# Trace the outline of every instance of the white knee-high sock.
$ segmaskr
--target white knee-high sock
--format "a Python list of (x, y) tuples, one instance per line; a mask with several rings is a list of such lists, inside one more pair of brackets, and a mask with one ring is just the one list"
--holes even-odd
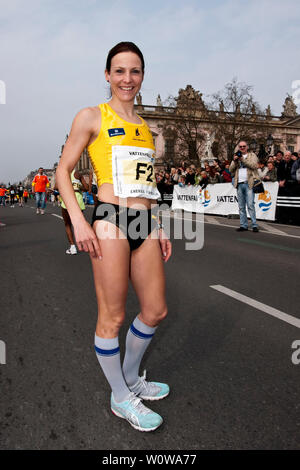
[(123, 371), (126, 382), (129, 387), (135, 385), (138, 380), (139, 374), (139, 369), (142, 358), (148, 346), (149, 345), (157, 327), (151, 327), (145, 324), (137, 317), (136, 317), (129, 329), (127, 334), (126, 341), (126, 347), (125, 356), (123, 364)]
[(124, 378), (121, 366), (119, 344), (118, 337), (110, 339), (102, 338), (95, 334), (95, 349), (97, 357), (104, 374), (110, 385), (113, 393), (114, 399), (118, 402), (124, 401), (130, 392), (129, 388), (128, 388)]

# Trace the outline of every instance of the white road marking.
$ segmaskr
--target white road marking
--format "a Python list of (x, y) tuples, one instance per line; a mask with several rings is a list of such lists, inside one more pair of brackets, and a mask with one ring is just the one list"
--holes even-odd
[(283, 312), (272, 307), (257, 301), (251, 298), (232, 290), (225, 287), (221, 285), (215, 285), (210, 287), (224, 294), (234, 298), (268, 314), (299, 328), (300, 328), (300, 319), (297, 318)]
[(259, 221), (259, 226), (263, 228), (268, 232), (275, 234), (282, 235), (287, 235), (283, 231), (276, 228), (275, 227), (268, 224), (264, 222)]
[[(287, 234), (282, 231), (279, 230), (274, 228), (275, 229), (269, 230), (260, 230), (261, 233), (266, 233), (274, 235), (279, 235), (285, 237), (300, 239), (300, 236), (296, 235)], [(181, 217), (175, 213), (170, 212), (166, 211), (160, 211), (160, 213), (163, 217), (167, 217), (179, 219), (184, 220), (191, 220), (191, 217)], [(205, 224), (216, 225), (229, 228), (234, 229), (238, 228), (238, 226), (219, 222), (220, 223), (216, 223), (216, 218), (214, 218), (215, 222), (210, 222), (205, 217)], [(201, 223), (203, 222), (199, 221), (195, 220), (196, 223)], [(261, 225), (261, 221), (258, 221), (259, 226)], [(296, 227), (294, 226), (288, 226), (294, 228)]]
[(209, 218), (206, 216), (204, 216), (204, 219), (205, 223), (209, 223), (215, 225), (221, 225), (220, 221), (215, 217), (211, 216), (209, 216)]
[(63, 217), (54, 213), (50, 214), (61, 219), (63, 219)]

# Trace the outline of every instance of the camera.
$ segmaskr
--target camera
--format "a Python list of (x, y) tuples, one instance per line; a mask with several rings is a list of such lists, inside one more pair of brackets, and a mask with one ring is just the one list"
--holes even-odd
[(239, 158), (242, 157), (242, 154), (240, 150), (238, 150), (235, 155), (239, 157)]

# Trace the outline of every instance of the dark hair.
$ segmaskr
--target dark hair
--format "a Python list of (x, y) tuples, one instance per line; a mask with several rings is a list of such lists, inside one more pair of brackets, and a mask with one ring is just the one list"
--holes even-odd
[(142, 72), (144, 73), (145, 64), (143, 55), (139, 48), (132, 42), (120, 42), (111, 49), (108, 54), (106, 64), (106, 69), (110, 74), (111, 64), (112, 58), (119, 53), (124, 52), (132, 52), (138, 55), (141, 61), (142, 67)]
[(283, 157), (283, 152), (280, 150), (279, 149), (276, 153), (276, 156), (279, 152)]
[(292, 155), (297, 157), (298, 158), (299, 157), (297, 152), (293, 152)]

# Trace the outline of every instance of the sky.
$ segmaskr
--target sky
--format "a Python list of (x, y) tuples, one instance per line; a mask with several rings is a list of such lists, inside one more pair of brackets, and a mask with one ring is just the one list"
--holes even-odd
[(159, 93), (163, 102), (170, 95), (176, 96), (179, 89), (189, 84), (202, 93), (204, 99), (209, 100), (209, 95), (220, 90), (235, 77), (253, 87), (254, 98), (265, 109), (269, 103), (273, 114), (280, 115), (287, 93), (293, 95), (292, 82), (300, 79), (299, 60), (300, 28), (300, 0), (209, 0), (162, 0), (158, 1), (116, 0), (109, 2), (98, 0), (0, 0), (0, 83), (6, 87), (5, 100), (0, 94), (0, 183), (16, 182), (25, 178), (29, 172), (41, 166), (51, 168), (58, 159), (67, 133), (77, 112), (84, 107), (96, 105), (109, 99), (104, 73), (107, 52), (119, 41), (134, 41), (144, 53), (146, 68), (142, 90), (143, 104), (154, 105)]

